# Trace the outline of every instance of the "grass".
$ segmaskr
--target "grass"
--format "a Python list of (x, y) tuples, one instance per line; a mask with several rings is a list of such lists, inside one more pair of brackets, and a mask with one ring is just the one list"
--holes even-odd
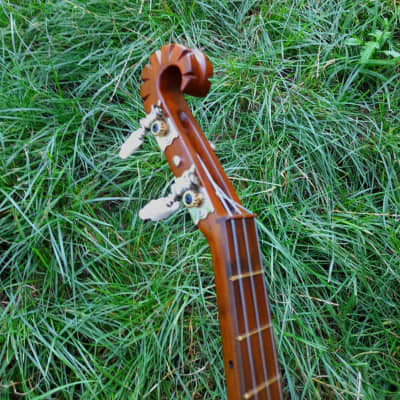
[(162, 155), (150, 140), (128, 161), (117, 158), (118, 150), (125, 137), (137, 127), (143, 111), (139, 95), (140, 72), (151, 54), (165, 43), (176, 42), (205, 50), (215, 69), (211, 93), (204, 99), (189, 99), (196, 116), (207, 136), (217, 144), (217, 154), (246, 206), (258, 214), (259, 229), (286, 399), (400, 399), (400, 156), (400, 52), (399, 7), (395, 1), (340, 0), (336, 1), (178, 1), (64, 0), (66, 1), (0, 1), (0, 399), (220, 399), (225, 397), (223, 367), (211, 259), (207, 244), (183, 210), (162, 223), (144, 223), (138, 219), (138, 209), (151, 199), (162, 195), (172, 176)]

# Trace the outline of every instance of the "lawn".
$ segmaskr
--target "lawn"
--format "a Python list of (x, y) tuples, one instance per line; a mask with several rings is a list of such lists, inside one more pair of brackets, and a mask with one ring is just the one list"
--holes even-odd
[(280, 1), (124, 0), (0, 1), (0, 399), (226, 399), (211, 255), (207, 243), (183, 209), (163, 222), (141, 222), (137, 212), (147, 201), (166, 194), (173, 178), (163, 155), (150, 139), (128, 160), (118, 158), (119, 147), (145, 114), (139, 94), (140, 74), (150, 55), (164, 44), (174, 42), (205, 51), (214, 67), (211, 91), (205, 98), (187, 99), (244, 204), (258, 215), (258, 226), (286, 399), (400, 399), (400, 5), (394, 0)]

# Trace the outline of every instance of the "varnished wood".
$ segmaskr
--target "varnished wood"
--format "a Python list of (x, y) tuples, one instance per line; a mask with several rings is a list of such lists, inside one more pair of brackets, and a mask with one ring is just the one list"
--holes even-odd
[[(224, 361), (226, 374), (228, 398), (232, 400), (246, 399), (245, 395), (266, 382), (270, 382), (266, 387), (257, 393), (257, 399), (282, 399), (280, 377), (275, 348), (270, 313), (266, 295), (263, 274), (243, 279), (244, 296), (246, 307), (243, 311), (239, 286), (239, 280), (232, 281), (230, 277), (238, 275), (238, 264), (241, 266), (242, 274), (249, 272), (250, 265), (253, 270), (261, 270), (260, 256), (254, 218), (233, 218), (229, 217), (218, 218), (211, 214), (208, 220), (200, 223), (208, 226), (203, 231), (210, 244), (213, 260), (218, 304), (220, 315), (221, 334), (224, 350)], [(255, 383), (252, 379), (247, 339), (249, 342), (252, 353), (255, 372)], [(265, 357), (264, 361), (268, 374), (266, 378), (263, 373), (263, 362), (261, 354), (259, 331)], [(234, 233), (231, 225), (234, 224), (236, 237), (239, 242), (237, 251), (234, 250)], [(244, 325), (244, 313), (248, 318), (248, 331)], [(247, 236), (247, 250), (244, 241), (244, 232)], [(259, 326), (256, 322), (257, 310), (259, 315)], [(268, 325), (269, 329), (261, 329)], [(246, 340), (240, 338), (247, 335)], [(253, 303), (255, 297), (257, 305)], [(252, 285), (250, 279), (254, 279)], [(257, 330), (257, 334), (251, 334)]]
[[(166, 149), (164, 153), (174, 175), (178, 177), (193, 165), (201, 184), (205, 189), (215, 211), (199, 222), (198, 226), (207, 239), (210, 246), (213, 262), (223, 350), (228, 400), (254, 399), (259, 400), (273, 400), (282, 399), (281, 383), (273, 335), (272, 326), (260, 256), (254, 216), (243, 208), (237, 195), (212, 149), (187, 105), (184, 95), (205, 96), (210, 88), (209, 79), (212, 75), (212, 67), (206, 56), (198, 50), (192, 50), (176, 44), (164, 46), (150, 57), (150, 64), (146, 65), (142, 74), (141, 94), (146, 112), (150, 112), (152, 105), (159, 104), (178, 132), (178, 136)], [(209, 176), (235, 206), (224, 203), (216, 193)], [(179, 156), (182, 161), (178, 166), (173, 163), (173, 156)]]

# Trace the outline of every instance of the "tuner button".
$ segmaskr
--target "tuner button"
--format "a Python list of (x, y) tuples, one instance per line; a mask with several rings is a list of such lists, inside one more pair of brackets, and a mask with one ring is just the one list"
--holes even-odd
[(124, 143), (121, 147), (120, 151), (119, 156), (124, 159), (126, 158), (138, 149), (139, 149), (143, 142), (144, 138), (145, 131), (143, 128), (139, 128), (139, 129), (132, 133)]
[(157, 199), (151, 201), (144, 206), (139, 212), (139, 217), (143, 220), (147, 220), (149, 219), (153, 221), (158, 221), (167, 218), (179, 209), (180, 205), (179, 201), (175, 201), (170, 195), (166, 197)]
[(189, 208), (195, 207), (199, 207), (202, 202), (203, 198), (203, 196), (198, 192), (196, 192), (192, 190), (187, 190), (183, 195), (182, 199), (185, 206)]
[(168, 130), (168, 125), (164, 120), (160, 119), (155, 119), (157, 120), (153, 121), (150, 127), (150, 130), (153, 135), (158, 136), (164, 136), (167, 134)]

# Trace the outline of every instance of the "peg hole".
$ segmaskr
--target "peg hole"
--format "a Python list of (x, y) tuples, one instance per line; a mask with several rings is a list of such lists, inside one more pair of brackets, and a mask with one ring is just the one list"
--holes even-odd
[(229, 360), (228, 365), (229, 363), (229, 368), (233, 369), (234, 365), (233, 361), (231, 360)]

